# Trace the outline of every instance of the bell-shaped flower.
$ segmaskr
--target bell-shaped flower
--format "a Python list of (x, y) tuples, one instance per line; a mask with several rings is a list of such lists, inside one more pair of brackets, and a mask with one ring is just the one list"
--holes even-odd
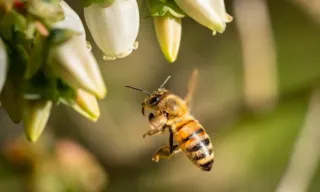
[(178, 55), (180, 44), (182, 31), (182, 27), (181, 20), (185, 15), (182, 11), (173, 0), (165, 1), (152, 0), (148, 0), (148, 5), (151, 16), (153, 16), (154, 24), (155, 28), (156, 36), (162, 52), (167, 60), (172, 63), (176, 60)]
[(162, 51), (162, 52), (167, 60), (171, 63), (175, 62), (177, 58), (179, 50), (181, 38), (182, 28), (181, 22), (181, 18), (177, 18), (172, 16), (162, 16), (158, 17), (154, 17), (154, 22), (155, 30), (158, 42)]
[[(64, 19), (53, 24), (52, 27), (54, 28), (67, 29), (75, 31), (77, 34), (77, 35), (81, 36), (84, 41), (86, 41), (86, 35), (85, 31), (84, 26), (79, 16), (66, 2), (62, 0), (62, 1), (59, 2), (60, 6), (61, 6), (64, 13)], [(90, 51), (91, 47), (90, 44), (88, 44), (88, 48)]]
[(91, 93), (100, 99), (103, 99), (106, 95), (107, 90), (97, 63), (92, 53), (87, 51), (86, 46), (79, 36), (74, 35), (64, 42), (60, 44), (55, 47), (52, 53), (53, 60), (50, 65), (52, 71), (62, 78), (62, 79), (75, 88), (81, 88)]
[(23, 119), (24, 128), (25, 134), (27, 138), (29, 141), (34, 143), (38, 140), (47, 124), (47, 122), (50, 116), (51, 112), (52, 105), (52, 101), (32, 100), (25, 102), (25, 113)]
[(2, 39), (0, 37), (0, 94), (1, 92), (6, 80), (8, 68), (8, 60), (7, 51), (4, 43)]
[(226, 12), (224, 0), (175, 0), (175, 3), (189, 16), (202, 25), (212, 30), (214, 35), (216, 32), (221, 33), (225, 32), (226, 27), (226, 23), (231, 22), (233, 18), (227, 13)]
[(54, 26), (52, 27), (56, 28), (69, 29), (74, 31), (78, 33), (79, 35), (83, 35), (85, 39), (85, 30), (82, 22), (80, 18), (76, 12), (64, 1), (62, 1), (64, 0), (60, 1), (60, 6), (61, 6), (64, 13), (64, 19), (52, 25)]
[(100, 115), (100, 111), (99, 106), (97, 100), (95, 96), (81, 89), (77, 89), (77, 95), (75, 101), (71, 106), (73, 109), (85, 117), (94, 122), (98, 119)]
[(137, 44), (136, 39), (138, 34), (139, 28), (139, 9), (136, 0), (115, 0), (110, 4), (92, 3), (88, 6), (84, 8), (84, 15), (86, 23), (93, 38), (95, 42), (104, 54), (104, 60), (113, 60), (117, 58), (123, 58), (131, 54), (132, 50), (137, 48)]

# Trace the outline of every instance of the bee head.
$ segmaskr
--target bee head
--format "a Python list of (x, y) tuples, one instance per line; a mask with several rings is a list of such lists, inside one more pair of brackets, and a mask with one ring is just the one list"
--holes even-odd
[(156, 110), (159, 103), (162, 99), (163, 98), (170, 92), (163, 88), (164, 86), (171, 77), (172, 76), (168, 76), (166, 79), (158, 89), (151, 94), (148, 92), (144, 90), (129, 86), (125, 86), (125, 87), (133, 89), (139, 91), (143, 92), (148, 95), (146, 99), (141, 103), (142, 107), (142, 114), (145, 115), (145, 109), (146, 107), (152, 109)]
[(169, 92), (169, 91), (165, 89), (161, 88), (158, 89), (144, 100), (141, 104), (142, 106), (142, 114), (145, 115), (144, 112), (145, 108), (147, 108), (151, 109), (156, 110), (158, 109), (158, 105), (163, 98), (170, 93)]

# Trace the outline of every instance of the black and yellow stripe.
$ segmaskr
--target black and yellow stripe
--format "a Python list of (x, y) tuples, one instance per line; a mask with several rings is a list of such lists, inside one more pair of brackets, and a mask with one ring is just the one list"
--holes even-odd
[(181, 148), (192, 162), (203, 170), (206, 171), (210, 171), (214, 161), (213, 154), (213, 148), (209, 137), (202, 126), (194, 119), (190, 119), (182, 123), (182, 122), (177, 125), (175, 131), (175, 136), (178, 143)]

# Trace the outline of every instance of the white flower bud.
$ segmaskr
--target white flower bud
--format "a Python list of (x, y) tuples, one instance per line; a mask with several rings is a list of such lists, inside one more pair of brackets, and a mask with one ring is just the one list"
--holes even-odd
[(228, 14), (226, 12), (224, 1), (225, 0), (175, 0), (176, 4), (189, 16), (202, 25), (212, 30), (214, 35), (217, 32), (222, 33), (224, 32), (226, 27), (226, 23), (227, 23), (232, 21), (232, 17)]
[(25, 106), (25, 112), (23, 121), (25, 134), (28, 140), (33, 143), (37, 141), (41, 135), (44, 130), (46, 126), (51, 113), (51, 109), (53, 104), (52, 101), (45, 101), (37, 100), (35, 101), (26, 101)]
[(66, 42), (61, 45), (57, 47), (54, 53), (54, 60), (57, 62), (53, 62), (52, 70), (69, 84), (76, 88), (81, 88), (95, 95), (97, 98), (102, 99), (105, 97), (107, 91), (102, 77), (97, 63), (92, 53), (86, 50), (86, 46), (80, 38), (82, 38), (78, 36), (74, 36)]
[(131, 54), (133, 49), (137, 48), (137, 42), (135, 42), (138, 34), (139, 28), (139, 9), (136, 0), (116, 0), (109, 6), (105, 7), (100, 4), (94, 3), (89, 6), (84, 8), (84, 15), (86, 23), (92, 36), (94, 40), (97, 45), (105, 55), (104, 59), (109, 60), (113, 60), (117, 58), (123, 58)]
[(72, 105), (71, 106), (73, 109), (85, 117), (94, 122), (96, 122), (100, 115), (100, 111), (99, 106), (97, 100), (95, 96), (83, 90), (79, 89), (78, 88), (77, 93), (76, 102)]
[[(86, 35), (85, 31), (84, 26), (79, 16), (66, 2), (62, 0), (59, 3), (64, 13), (64, 19), (54, 24), (53, 23), (53, 28), (66, 29), (72, 30), (76, 32), (77, 34), (77, 35), (81, 36), (82, 40), (85, 42), (86, 42)], [(91, 46), (88, 42), (87, 46), (90, 52), (91, 49)]]
[(86, 38), (84, 26), (80, 18), (76, 12), (64, 1), (62, 1), (64, 0), (60, 1), (60, 6), (61, 6), (64, 13), (64, 19), (54, 24), (53, 25), (54, 28), (67, 29), (75, 31), (79, 35), (83, 36), (84, 40)]
[(4, 43), (0, 37), (0, 94), (1, 92), (1, 91), (5, 83), (7, 75), (8, 67), (8, 58), (6, 48)]
[(157, 38), (160, 45), (160, 47), (166, 59), (171, 63), (175, 62), (177, 58), (179, 50), (181, 38), (182, 31), (181, 18), (177, 18), (172, 16), (156, 16), (158, 17), (153, 17), (154, 21), (155, 29)]

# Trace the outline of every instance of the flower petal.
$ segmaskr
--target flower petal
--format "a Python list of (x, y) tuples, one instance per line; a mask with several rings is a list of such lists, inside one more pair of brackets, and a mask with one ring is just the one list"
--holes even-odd
[(60, 1), (60, 6), (62, 7), (64, 14), (64, 19), (52, 25), (54, 26), (51, 27), (56, 28), (67, 29), (75, 31), (78, 35), (82, 36), (82, 37), (85, 41), (86, 37), (84, 26), (79, 16), (64, 0)]
[(81, 37), (75, 36), (56, 48), (55, 55), (55, 59), (58, 61), (51, 68), (56, 72), (65, 80), (72, 85), (77, 86), (74, 88), (82, 88), (89, 91), (95, 95), (100, 99), (104, 98), (106, 94), (106, 88), (103, 79), (99, 70), (98, 65), (92, 53), (87, 51), (86, 46), (81, 39)]
[(89, 6), (84, 8), (84, 17), (90, 32), (94, 40), (97, 45), (105, 55), (105, 58), (112, 60), (118, 58), (123, 58), (131, 54), (131, 53), (135, 47), (135, 42), (138, 34), (139, 28), (139, 9), (136, 0), (115, 0), (113, 4), (107, 7), (104, 7), (99, 4), (94, 3)]
[(216, 32), (223, 33), (225, 30), (226, 26), (226, 22), (230, 20), (230, 16), (226, 13), (225, 8), (224, 1), (222, 0), (213, 0), (209, 1), (205, 0), (175, 0), (175, 1), (180, 8), (188, 15), (196, 21), (202, 25), (212, 30), (214, 35)]

